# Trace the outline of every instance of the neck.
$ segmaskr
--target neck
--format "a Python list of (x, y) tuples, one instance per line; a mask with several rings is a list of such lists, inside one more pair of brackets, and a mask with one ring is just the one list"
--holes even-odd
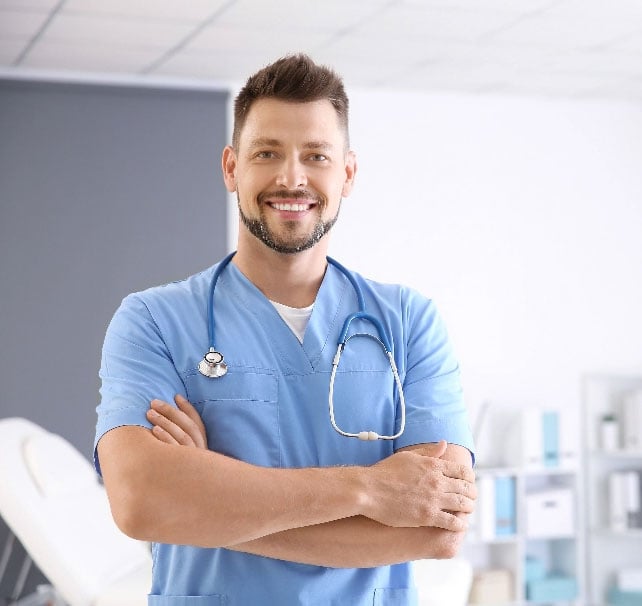
[(295, 308), (302, 308), (313, 304), (326, 271), (327, 238), (324, 238), (311, 249), (299, 253), (289, 254), (278, 253), (269, 249), (261, 242), (247, 244), (240, 241), (237, 252), (232, 261), (243, 274), (270, 300)]

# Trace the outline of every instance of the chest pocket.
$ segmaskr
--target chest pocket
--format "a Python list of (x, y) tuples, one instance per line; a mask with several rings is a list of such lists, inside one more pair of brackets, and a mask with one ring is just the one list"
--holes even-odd
[(280, 451), (278, 405), (278, 378), (267, 371), (247, 371), (235, 369), (229, 371), (225, 376), (213, 379), (205, 377), (196, 372), (185, 377), (188, 398), (197, 409), (206, 427), (209, 449), (259, 466), (280, 467)]

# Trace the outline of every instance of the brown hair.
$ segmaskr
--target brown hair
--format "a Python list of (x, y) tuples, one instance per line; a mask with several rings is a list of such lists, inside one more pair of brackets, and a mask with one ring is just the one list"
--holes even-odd
[(344, 89), (342, 79), (330, 68), (315, 64), (311, 58), (303, 53), (284, 57), (265, 67), (250, 77), (235, 99), (234, 108), (234, 125), (232, 142), (235, 149), (238, 149), (240, 134), (252, 104), (260, 98), (270, 98), (293, 102), (310, 102), (326, 99), (331, 102), (337, 114), (341, 127), (345, 130), (346, 146), (348, 146), (348, 117), (349, 101)]

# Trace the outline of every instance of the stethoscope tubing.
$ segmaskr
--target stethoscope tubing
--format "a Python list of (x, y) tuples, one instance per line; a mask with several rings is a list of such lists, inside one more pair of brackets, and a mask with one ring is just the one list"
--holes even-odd
[[(338, 339), (337, 350), (333, 359), (330, 380), (328, 401), (329, 405), (329, 413), (332, 426), (340, 435), (365, 440), (394, 440), (401, 436), (405, 430), (406, 414), (406, 407), (403, 389), (392, 351), (392, 344), (380, 320), (366, 311), (364, 296), (359, 284), (349, 270), (331, 257), (327, 257), (328, 263), (336, 267), (351, 283), (357, 298), (358, 310), (348, 316), (345, 320)], [(373, 338), (381, 345), (389, 362), (392, 371), (399, 396), (401, 417), (398, 431), (392, 435), (381, 435), (374, 431), (368, 430), (357, 432), (348, 432), (341, 429), (336, 422), (334, 407), (334, 385), (340, 359), (347, 342), (355, 336), (365, 336)], [(214, 272), (210, 283), (207, 310), (209, 349), (199, 365), (199, 371), (205, 376), (211, 378), (219, 378), (226, 374), (227, 370), (223, 355), (216, 348), (216, 343), (214, 309), (214, 294), (217, 283), (222, 273), (237, 252), (232, 252), (222, 259)], [(375, 327), (378, 337), (368, 333), (358, 333), (347, 336), (351, 323), (358, 319), (366, 320)]]

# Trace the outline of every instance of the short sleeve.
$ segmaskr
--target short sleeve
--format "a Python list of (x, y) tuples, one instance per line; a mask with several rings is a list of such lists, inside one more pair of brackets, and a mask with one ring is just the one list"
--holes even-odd
[(474, 444), (467, 411), (464, 401), (459, 368), (444, 323), (433, 302), (411, 291), (405, 305), (406, 336), (405, 341), (405, 375), (403, 383), (406, 406), (406, 430), (395, 443), (396, 450), (405, 446), (442, 440), (465, 447), (470, 451), (474, 462)]
[(145, 416), (151, 401), (156, 398), (171, 402), (177, 393), (185, 394), (185, 388), (178, 374), (160, 329), (140, 295), (130, 295), (124, 300), (112, 319), (106, 333), (102, 352), (100, 373), (101, 383), (101, 400), (97, 410), (98, 415), (94, 448), (94, 463), (99, 474), (100, 468), (96, 448), (99, 440), (106, 432), (119, 426), (136, 425), (151, 428)]

